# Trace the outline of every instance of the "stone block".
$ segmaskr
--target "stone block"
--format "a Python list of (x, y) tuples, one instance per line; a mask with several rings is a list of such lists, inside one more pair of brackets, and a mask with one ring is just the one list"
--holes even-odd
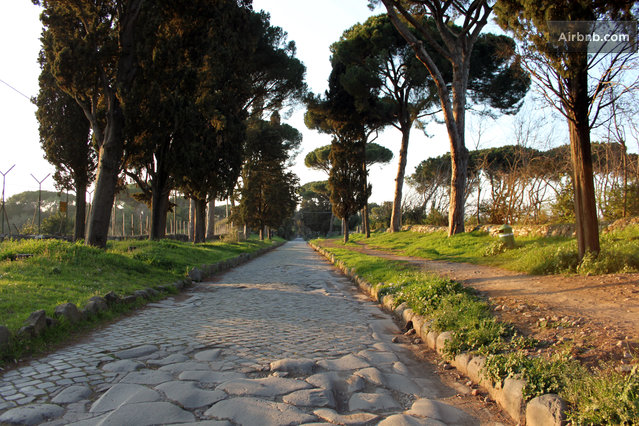
[(396, 317), (401, 318), (403, 317), (403, 313), (408, 307), (406, 303), (404, 302), (402, 303), (393, 309), (393, 313)]
[(425, 339), (427, 346), (433, 350), (436, 350), (437, 344), (437, 340), (439, 333), (438, 333), (434, 331), (429, 331), (426, 335), (426, 339)]
[(462, 374), (467, 375), (468, 369), (468, 365), (471, 359), (471, 355), (467, 353), (463, 353), (456, 355), (452, 363)]
[(497, 392), (496, 399), (497, 401), (511, 417), (517, 421), (521, 421), (524, 415), (523, 394), (523, 389), (527, 383), (522, 380), (512, 378), (508, 378), (503, 381), (503, 386), (500, 392)]
[(104, 296), (104, 298), (109, 306), (115, 305), (115, 304), (119, 303), (121, 299), (119, 295), (118, 295), (113, 291), (111, 291)]
[(200, 268), (196, 267), (194, 267), (189, 271), (188, 275), (190, 279), (194, 282), (201, 282), (203, 278), (203, 274)]
[(135, 296), (145, 300), (149, 300), (150, 299), (150, 295), (148, 294), (146, 290), (138, 290), (133, 293), (134, 297)]
[(25, 326), (29, 326), (33, 327), (33, 332), (36, 336), (41, 334), (45, 330), (47, 326), (46, 319), (46, 314), (44, 310), (39, 310), (31, 313), (25, 322)]
[(443, 354), (444, 354), (447, 341), (452, 340), (453, 336), (452, 332), (447, 331), (438, 335), (436, 342), (436, 349), (438, 353)]
[(80, 312), (76, 306), (72, 303), (65, 303), (55, 307), (54, 314), (55, 317), (64, 317), (68, 322), (72, 324), (77, 322), (81, 320), (82, 316)]
[(415, 314), (413, 310), (409, 308), (406, 308), (402, 313), (401, 317), (405, 324), (408, 324), (408, 322), (411, 322), (413, 317), (415, 316)]
[(108, 306), (105, 299), (98, 296), (96, 296), (89, 299), (82, 312), (86, 315), (95, 315), (99, 313), (108, 309)]
[(413, 327), (413, 329), (415, 329), (417, 336), (421, 337), (423, 340), (424, 336), (422, 334), (422, 327), (424, 323), (424, 318), (420, 315), (415, 314), (412, 319)]
[(486, 362), (486, 358), (482, 356), (474, 356), (468, 363), (467, 372), (467, 376), (474, 382), (478, 384), (482, 384), (488, 380), (483, 377), (483, 369)]
[(138, 296), (134, 295), (128, 295), (122, 298), (122, 303), (125, 304), (131, 304), (136, 303), (137, 299), (138, 301)]
[(531, 426), (560, 426), (566, 424), (566, 419), (565, 415), (566, 409), (566, 404), (557, 394), (546, 394), (534, 398), (527, 404), (526, 411), (526, 425)]
[(155, 298), (160, 297), (160, 293), (155, 289), (149, 287), (145, 289), (150, 298)]

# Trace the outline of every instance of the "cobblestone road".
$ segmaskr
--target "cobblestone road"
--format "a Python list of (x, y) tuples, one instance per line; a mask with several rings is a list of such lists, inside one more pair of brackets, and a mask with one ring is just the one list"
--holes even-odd
[(205, 425), (279, 425), (312, 423), (406, 425), (479, 424), (478, 420), (440, 400), (455, 393), (440, 383), (428, 365), (419, 364), (404, 347), (390, 343), (392, 334), (399, 332), (390, 319), (373, 304), (354, 294), (350, 283), (303, 242), (295, 241), (203, 284), (180, 297), (167, 299), (92, 334), (89, 338), (0, 376), (0, 423), (102, 425), (200, 424)]

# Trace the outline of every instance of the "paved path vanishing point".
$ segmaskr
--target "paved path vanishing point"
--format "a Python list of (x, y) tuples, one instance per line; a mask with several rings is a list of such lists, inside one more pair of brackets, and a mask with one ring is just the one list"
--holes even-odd
[(431, 365), (418, 362), (405, 346), (391, 343), (392, 335), (400, 332), (390, 318), (373, 303), (354, 293), (352, 285), (301, 241), (295, 241), (220, 276), (210, 283), (203, 283), (185, 294), (148, 305), (145, 309), (91, 334), (83, 340), (0, 376), (0, 423), (99, 425), (199, 424), (204, 425), (278, 425), (315, 423), (405, 425), (480, 424), (478, 419), (447, 403), (455, 400), (455, 391), (442, 383)]

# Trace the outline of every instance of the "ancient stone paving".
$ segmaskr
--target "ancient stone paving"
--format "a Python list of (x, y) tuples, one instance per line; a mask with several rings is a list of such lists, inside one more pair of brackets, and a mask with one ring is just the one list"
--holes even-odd
[(169, 298), (92, 334), (89, 338), (0, 376), (0, 423), (64, 425), (117, 425), (190, 424), (215, 425), (362, 424), (405, 425), (478, 424), (477, 420), (460, 410), (438, 400), (455, 393), (439, 382), (427, 365), (419, 365), (405, 348), (391, 343), (392, 332), (398, 332), (392, 321), (371, 302), (353, 294), (351, 284), (320, 259), (304, 242), (295, 241), (218, 277), (211, 283), (204, 283), (187, 293), (187, 298)]

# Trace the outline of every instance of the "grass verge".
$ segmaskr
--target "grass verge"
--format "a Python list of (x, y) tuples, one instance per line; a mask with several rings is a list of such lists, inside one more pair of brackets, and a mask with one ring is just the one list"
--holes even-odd
[(639, 225), (634, 225), (600, 235), (601, 253), (596, 257), (588, 255), (579, 263), (575, 238), (559, 237), (517, 237), (515, 249), (506, 250), (497, 237), (491, 237), (487, 232), (475, 231), (456, 235), (449, 238), (445, 232), (421, 233), (411, 232), (387, 233), (381, 232), (371, 234), (371, 238), (367, 239), (361, 234), (352, 234), (350, 244), (365, 243), (373, 248), (427, 259), (490, 265), (535, 275), (552, 274), (597, 274), (639, 272)]
[[(329, 252), (366, 281), (375, 284), (379, 297), (390, 293), (397, 304), (404, 303), (410, 308), (430, 321), (430, 327), (436, 331), (451, 331), (454, 337), (446, 343), (446, 355), (450, 358), (462, 352), (469, 352), (483, 355), (487, 357), (484, 375), (495, 383), (510, 377), (525, 379), (526, 385), (523, 391), (526, 401), (545, 393), (556, 393), (569, 403), (568, 418), (575, 424), (636, 424), (639, 419), (639, 372), (636, 367), (630, 374), (620, 374), (608, 367), (592, 373), (572, 359), (568, 350), (548, 358), (534, 355), (537, 342), (517, 334), (513, 327), (497, 320), (492, 314), (488, 305), (469, 289), (454, 281), (420, 271), (408, 263), (389, 260), (363, 254), (349, 249), (347, 245), (343, 247), (323, 246)], [(315, 245), (322, 245), (322, 240), (314, 240)]]
[[(50, 318), (56, 306), (69, 301), (82, 308), (91, 297), (113, 291), (121, 295), (144, 289), (174, 282), (185, 277), (189, 267), (215, 263), (269, 246), (273, 243), (251, 239), (243, 242), (214, 242), (194, 245), (190, 243), (169, 240), (155, 241), (139, 241), (135, 240), (110, 242), (105, 251), (76, 243), (54, 240), (32, 240), (4, 241), (0, 243), (0, 324), (8, 327), (14, 334), (32, 312), (43, 308)], [(48, 344), (62, 340), (73, 330), (92, 325), (93, 319), (74, 327), (64, 324), (48, 331), (33, 341), (15, 343), (5, 357), (15, 358), (26, 352), (42, 349)], [(108, 320), (131, 308), (120, 307), (115, 311), (104, 314), (96, 320)], [(19, 254), (33, 255), (25, 258)]]

